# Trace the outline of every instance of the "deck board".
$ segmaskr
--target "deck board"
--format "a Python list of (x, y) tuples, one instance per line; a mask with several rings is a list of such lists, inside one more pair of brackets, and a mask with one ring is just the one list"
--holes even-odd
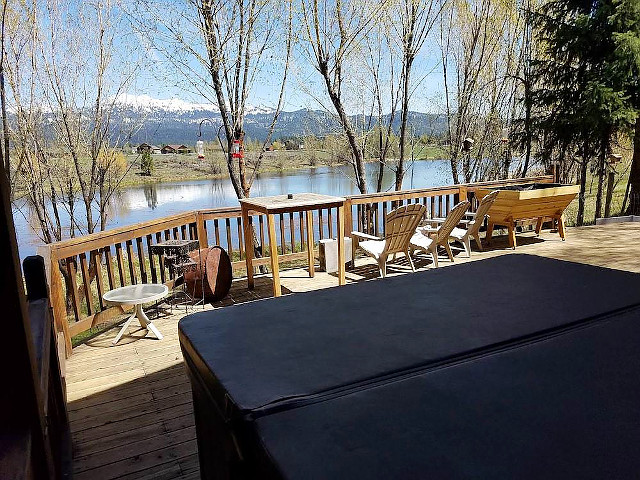
[[(185, 311), (174, 309), (172, 315), (163, 316), (153, 321), (165, 336), (161, 342), (139, 330), (124, 336), (117, 346), (110, 345), (118, 330), (112, 329), (75, 348), (66, 370), (68, 405), (74, 449), (74, 477), (78, 479), (198, 479), (198, 460), (190, 388), (178, 342), (177, 323)], [(562, 242), (556, 233), (543, 232), (539, 239), (532, 233), (519, 235), (517, 253), (525, 253), (636, 272), (640, 272), (640, 224), (630, 223), (567, 229), (567, 242)], [(299, 292), (337, 286), (336, 276), (318, 272), (311, 280), (304, 269), (281, 271), (282, 293)], [(228, 298), (214, 306), (218, 308), (272, 296), (271, 280), (266, 277), (256, 277), (256, 290), (246, 290), (246, 280), (235, 281)], [(347, 272), (347, 283), (377, 278), (377, 266), (366, 259), (358, 259), (355, 269)], [(505, 236), (495, 238), (489, 251), (481, 253), (474, 252), (471, 261), (512, 253)], [(399, 268), (388, 268), (389, 275), (407, 274), (407, 262), (401, 258), (397, 262)], [(417, 260), (418, 269), (428, 269), (430, 264), (425, 260)], [(458, 254), (454, 263), (469, 261)], [(451, 263), (443, 259), (439, 264), (445, 268)]]

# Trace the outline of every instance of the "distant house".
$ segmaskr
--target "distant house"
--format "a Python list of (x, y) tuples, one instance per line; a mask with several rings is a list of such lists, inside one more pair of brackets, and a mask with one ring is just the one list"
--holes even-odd
[(141, 143), (136, 149), (137, 154), (144, 154), (142, 153), (148, 152), (154, 154), (161, 153), (161, 147), (145, 143)]
[(164, 154), (184, 154), (191, 153), (192, 151), (193, 150), (185, 145), (181, 145), (171, 144), (170, 145), (166, 145), (161, 149), (161, 153)]

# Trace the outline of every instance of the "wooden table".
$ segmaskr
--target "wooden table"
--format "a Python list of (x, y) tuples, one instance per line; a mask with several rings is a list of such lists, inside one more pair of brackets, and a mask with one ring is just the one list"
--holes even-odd
[(279, 272), (277, 241), (275, 227), (275, 215), (279, 214), (305, 211), (306, 220), (308, 259), (309, 276), (314, 277), (313, 209), (337, 207), (338, 265), (338, 279), (339, 285), (345, 285), (344, 218), (344, 204), (346, 198), (312, 193), (297, 193), (290, 196), (286, 195), (240, 199), (244, 232), (247, 276), (249, 289), (254, 289), (253, 266), (253, 236), (249, 220), (251, 213), (265, 214), (267, 218), (268, 233), (271, 265), (273, 278), (273, 292), (275, 297), (281, 295)]

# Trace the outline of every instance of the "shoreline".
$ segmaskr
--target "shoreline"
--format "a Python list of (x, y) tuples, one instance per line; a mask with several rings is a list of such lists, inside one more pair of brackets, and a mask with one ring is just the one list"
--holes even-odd
[[(151, 176), (142, 176), (135, 164), (139, 162), (140, 155), (127, 155), (127, 162), (129, 170), (125, 175), (117, 188), (120, 189), (165, 183), (171, 183), (181, 181), (210, 180), (223, 180), (229, 178), (226, 163), (218, 151), (214, 158), (199, 160), (195, 154), (165, 154), (153, 154), (154, 170)], [(349, 162), (342, 162), (327, 158), (319, 158), (315, 156), (318, 152), (306, 152), (300, 155), (300, 152), (282, 151), (278, 152), (272, 152), (264, 158), (258, 175), (273, 173), (280, 173), (284, 174), (298, 171), (304, 169), (315, 169), (325, 167), (337, 167), (348, 166)], [(418, 158), (415, 162), (430, 161), (442, 161), (447, 159), (435, 157)], [(369, 159), (364, 162), (368, 164), (377, 162), (377, 159)], [(246, 161), (251, 162), (250, 154)], [(395, 158), (388, 161), (393, 162)], [(303, 156), (312, 158), (302, 158)]]

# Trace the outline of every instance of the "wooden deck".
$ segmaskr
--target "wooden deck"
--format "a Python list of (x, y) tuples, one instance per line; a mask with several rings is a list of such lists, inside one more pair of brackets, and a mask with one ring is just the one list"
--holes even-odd
[[(112, 329), (76, 348), (66, 367), (68, 402), (74, 449), (74, 474), (76, 479), (199, 479), (195, 429), (192, 413), (190, 386), (183, 365), (177, 337), (177, 322), (185, 313), (174, 310), (174, 314), (159, 318), (155, 323), (165, 336), (162, 341), (144, 337), (145, 330), (125, 335), (116, 347), (110, 344), (118, 329)], [(567, 229), (567, 242), (562, 242), (556, 233), (545, 232), (537, 239), (533, 233), (519, 235), (517, 253), (525, 253), (636, 272), (640, 272), (640, 223)], [(283, 294), (337, 286), (337, 277), (318, 271), (314, 279), (309, 279), (305, 269), (281, 271)], [(271, 296), (272, 286), (269, 277), (256, 277), (256, 290), (247, 291), (246, 280), (236, 281), (228, 298), (213, 306), (218, 309), (233, 303), (240, 303)], [(347, 272), (347, 283), (377, 278), (377, 266), (366, 259), (359, 259), (354, 270)], [(471, 262), (494, 256), (513, 253), (507, 246), (507, 236), (495, 238), (489, 252), (472, 254)], [(398, 258), (399, 269), (388, 268), (389, 276), (408, 272), (405, 260)], [(421, 269), (431, 268), (426, 260), (419, 260), (416, 265)], [(452, 263), (442, 259), (440, 266), (446, 268)], [(470, 261), (457, 255), (455, 263)]]

